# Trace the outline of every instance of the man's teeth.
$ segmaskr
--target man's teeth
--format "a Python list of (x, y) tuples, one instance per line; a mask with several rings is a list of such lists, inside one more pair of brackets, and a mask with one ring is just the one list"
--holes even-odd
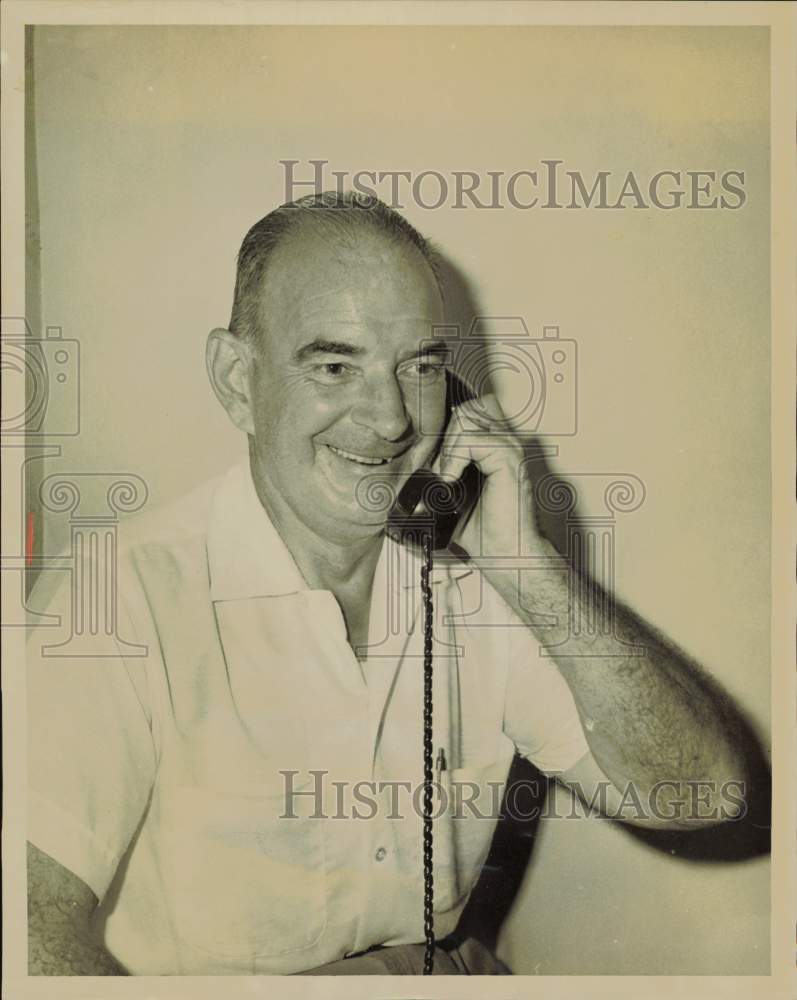
[(383, 458), (372, 458), (351, 453), (331, 445), (326, 445), (334, 453), (351, 461), (366, 465), (380, 465), (385, 464), (390, 460)]

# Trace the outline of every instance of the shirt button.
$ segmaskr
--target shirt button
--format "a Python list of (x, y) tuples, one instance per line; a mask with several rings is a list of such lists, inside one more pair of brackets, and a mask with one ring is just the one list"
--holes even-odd
[(386, 847), (380, 846), (375, 853), (375, 861), (379, 862), (383, 861), (387, 854)]

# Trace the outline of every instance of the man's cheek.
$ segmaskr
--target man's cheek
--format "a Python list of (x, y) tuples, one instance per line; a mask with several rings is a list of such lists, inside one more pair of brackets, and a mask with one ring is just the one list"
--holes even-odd
[(269, 407), (265, 408), (261, 418), (259, 430), (270, 449), (276, 449), (287, 454), (293, 453), (297, 455), (312, 448), (314, 437), (336, 422), (340, 415), (340, 407), (333, 402), (309, 393), (297, 391), (293, 393), (283, 393), (272, 399)]
[(334, 400), (324, 396), (315, 395), (306, 401), (305, 409), (309, 416), (311, 414), (315, 416), (314, 423), (321, 422), (326, 423), (340, 415), (343, 408), (338, 400)]
[(410, 472), (422, 467), (429, 467), (433, 465), (438, 450), (436, 439), (423, 437), (419, 442), (408, 454), (408, 461), (406, 465), (407, 472)]
[(271, 396), (272, 405), (281, 411), (304, 414), (327, 413), (342, 409), (345, 403), (339, 387), (329, 387), (307, 379), (283, 380), (279, 387)]
[(411, 453), (417, 465), (429, 465), (439, 448), (446, 422), (447, 411), (445, 403), (442, 399), (429, 402), (424, 406), (419, 405), (416, 410), (411, 413), (412, 420), (418, 440)]

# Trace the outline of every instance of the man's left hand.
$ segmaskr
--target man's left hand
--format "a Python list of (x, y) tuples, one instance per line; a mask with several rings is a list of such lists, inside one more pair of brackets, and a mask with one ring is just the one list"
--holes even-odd
[(452, 412), (440, 451), (439, 472), (447, 480), (457, 480), (472, 461), (485, 478), (478, 504), (465, 524), (457, 529), (453, 539), (472, 556), (520, 555), (521, 538), (525, 549), (539, 539), (534, 516), (532, 489), (525, 470), (523, 443), (509, 423), (493, 393), (460, 404)]

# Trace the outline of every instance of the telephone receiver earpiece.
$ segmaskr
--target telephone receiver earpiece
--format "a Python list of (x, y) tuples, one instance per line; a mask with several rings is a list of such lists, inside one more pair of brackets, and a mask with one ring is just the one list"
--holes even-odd
[[(433, 549), (447, 549), (461, 521), (471, 513), (480, 495), (483, 477), (474, 463), (470, 463), (458, 481), (446, 480), (427, 467), (423, 467), (412, 473), (402, 488), (388, 516), (388, 525), (409, 544), (420, 546), (425, 536), (431, 533)], [(447, 371), (446, 407), (448, 418), (438, 443), (439, 451), (453, 408), (477, 396), (464, 381), (452, 373)]]

